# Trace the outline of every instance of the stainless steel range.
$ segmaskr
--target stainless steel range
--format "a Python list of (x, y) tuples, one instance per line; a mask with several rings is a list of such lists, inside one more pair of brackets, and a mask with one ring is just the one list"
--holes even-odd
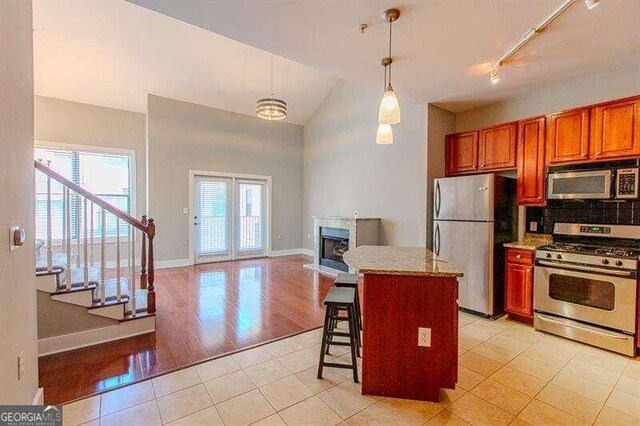
[(631, 356), (635, 353), (637, 281), (640, 253), (640, 226), (620, 225), (601, 225), (556, 223), (554, 227), (554, 244), (537, 249), (534, 277), (534, 328)]

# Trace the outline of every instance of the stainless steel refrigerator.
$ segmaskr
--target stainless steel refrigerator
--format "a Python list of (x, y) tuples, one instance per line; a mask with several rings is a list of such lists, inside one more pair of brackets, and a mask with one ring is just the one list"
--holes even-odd
[(503, 243), (517, 240), (517, 220), (516, 183), (515, 179), (491, 174), (435, 179), (434, 187), (433, 251), (439, 258), (450, 262), (463, 272), (464, 276), (459, 279), (459, 305), (462, 309), (490, 317), (495, 317), (503, 314), (504, 282), (504, 254)]

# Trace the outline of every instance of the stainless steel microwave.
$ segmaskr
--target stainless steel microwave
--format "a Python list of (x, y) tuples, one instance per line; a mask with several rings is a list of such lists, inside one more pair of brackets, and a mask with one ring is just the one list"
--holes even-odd
[(634, 168), (621, 169), (579, 170), (556, 172), (548, 174), (547, 199), (636, 199), (639, 195), (639, 168)]

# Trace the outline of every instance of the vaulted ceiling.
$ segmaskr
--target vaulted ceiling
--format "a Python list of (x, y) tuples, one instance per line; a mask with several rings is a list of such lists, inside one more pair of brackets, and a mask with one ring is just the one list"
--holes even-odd
[[(255, 102), (270, 93), (270, 53), (124, 1), (34, 0), (34, 31), (35, 94), (131, 111), (144, 112), (148, 93), (255, 116)], [(279, 57), (274, 57), (274, 88), (277, 95), (289, 103), (288, 122), (302, 124), (309, 118), (335, 83), (336, 78), (310, 67)]]
[[(146, 92), (253, 115), (256, 100), (269, 92), (269, 52), (275, 53), (275, 92), (290, 104), (290, 122), (303, 124), (320, 104), (338, 77), (382, 89), (383, 70), (379, 63), (387, 48), (388, 27), (379, 17), (390, 5), (401, 9), (401, 17), (394, 25), (394, 87), (400, 96), (417, 103), (433, 102), (456, 112), (536, 90), (549, 85), (617, 69), (640, 66), (640, 0), (603, 0), (591, 11), (579, 0), (541, 35), (533, 40), (500, 73), (501, 81), (493, 86), (487, 77), (492, 65), (528, 31), (561, 4), (563, 0), (375, 1), (292, 1), (282, 0), (260, 1), (142, 0), (90, 2), (34, 0), (36, 94), (143, 112)], [(369, 25), (363, 35), (358, 29), (360, 23)]]
[[(260, 1), (212, 1), (184, 0), (180, 1), (130, 0), (136, 3), (254, 46), (267, 50), (347, 80), (364, 82), (382, 87), (383, 71), (378, 60), (386, 54), (388, 26), (381, 21), (381, 13), (390, 6), (399, 8), (402, 16), (394, 25), (394, 86), (397, 92), (418, 102), (437, 102), (451, 110), (458, 111), (531, 91), (547, 85), (620, 68), (640, 65), (640, 0), (601, 0), (599, 6), (590, 10), (579, 0), (540, 36), (527, 45), (501, 73), (500, 84), (492, 86), (487, 75), (493, 64), (529, 30), (562, 4), (564, 0), (499, 0), (341, 1), (292, 1), (282, 0)], [(357, 30), (360, 23), (369, 24), (363, 35)]]

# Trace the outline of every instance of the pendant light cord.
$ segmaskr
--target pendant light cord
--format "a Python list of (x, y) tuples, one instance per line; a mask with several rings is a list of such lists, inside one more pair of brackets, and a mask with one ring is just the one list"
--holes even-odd
[[(390, 27), (389, 30), (389, 45), (388, 56), (391, 60), (392, 58), (391, 53), (392, 33), (392, 26), (393, 22), (391, 19), (389, 22)], [(391, 84), (391, 70), (392, 64), (389, 64), (389, 87)]]
[(273, 86), (273, 55), (271, 55), (271, 84), (270, 82), (271, 87), (270, 92), (271, 90), (271, 97), (275, 96), (274, 95)]
[(384, 68), (384, 79), (383, 88), (383, 92), (386, 91), (387, 85), (387, 65), (385, 65)]

